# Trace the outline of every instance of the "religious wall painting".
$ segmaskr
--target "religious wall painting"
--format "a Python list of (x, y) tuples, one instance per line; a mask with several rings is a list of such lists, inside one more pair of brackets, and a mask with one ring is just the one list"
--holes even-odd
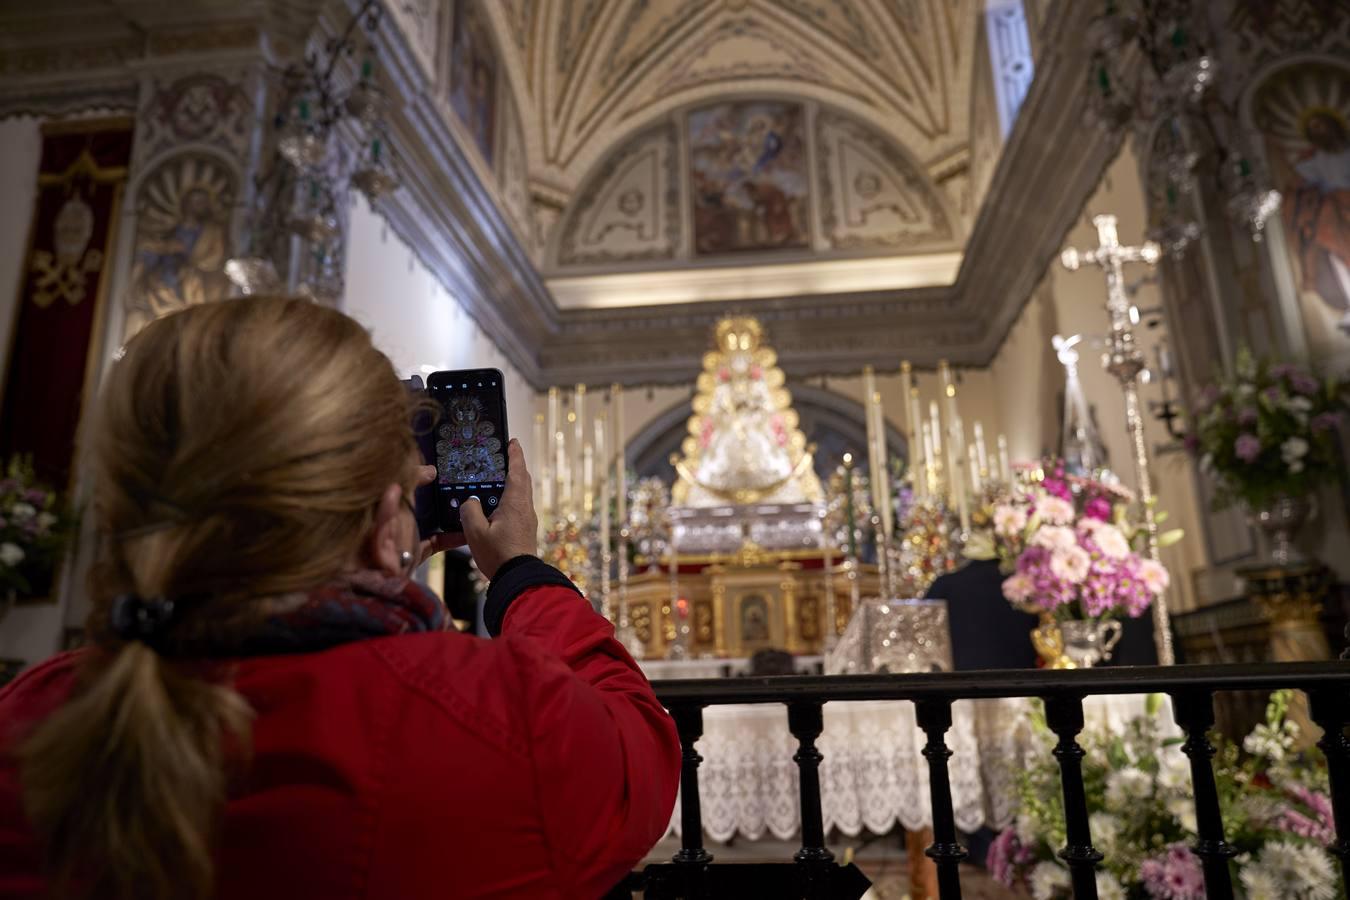
[(496, 123), (496, 89), (498, 73), (498, 62), (486, 22), (476, 0), (458, 0), (455, 5), (451, 34), (449, 96), (451, 106), (469, 134), (482, 157), (490, 167), (494, 163), (493, 152)]
[(90, 371), (90, 348), (101, 344), (104, 293), (108, 282), (108, 260), (113, 246), (133, 141), (130, 120), (90, 120), (71, 124), (59, 123), (45, 127), (30, 229), (30, 246), (23, 270), (0, 410), (0, 460), (19, 454), (31, 457), (38, 479), (61, 488), (67, 485), (86, 387), (98, 373)]
[(1350, 67), (1317, 60), (1280, 68), (1258, 85), (1252, 97), (1252, 118), (1263, 137), (1267, 161), (1275, 185), (1284, 194), (1281, 214), (1305, 327), (1314, 359), (1342, 357), (1350, 350)]
[(236, 174), (214, 157), (186, 152), (163, 161), (143, 181), (136, 200), (137, 225), (127, 306), (127, 336), (149, 321), (181, 308), (228, 297), (232, 286), (222, 268), (232, 254), (231, 215), (237, 192)]
[(695, 252), (701, 255), (809, 247), (809, 195), (804, 117), (802, 105), (775, 101), (720, 103), (689, 113), (690, 186)]
[(715, 640), (714, 613), (714, 605), (710, 599), (695, 599), (692, 605), (693, 613), (693, 631), (694, 639), (698, 644), (707, 645), (713, 644)]
[(770, 626), (768, 600), (761, 594), (748, 594), (739, 598), (740, 639), (743, 645), (766, 644), (770, 638)]

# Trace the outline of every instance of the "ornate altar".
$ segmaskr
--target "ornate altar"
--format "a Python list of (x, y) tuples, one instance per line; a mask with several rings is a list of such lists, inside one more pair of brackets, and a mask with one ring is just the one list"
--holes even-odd
[(723, 319), (716, 329), (715, 348), (705, 355), (682, 452), (671, 459), (678, 475), (666, 519), (669, 539), (662, 559), (638, 559), (640, 572), (628, 584), (628, 616), (647, 655), (744, 657), (766, 648), (801, 654), (821, 653), (830, 627), (837, 635), (848, 621), (853, 596), (880, 590), (875, 567), (844, 563), (828, 551), (823, 527), (824, 495), (814, 468), (813, 450), (802, 433), (774, 351), (765, 344), (762, 325), (751, 317)]
[(834, 591), (835, 635), (842, 633), (851, 616), (853, 594), (875, 596), (881, 587), (876, 567), (863, 564), (855, 569), (844, 563), (831, 564), (827, 572), (820, 552), (766, 551), (761, 548), (749, 547), (731, 556), (689, 554), (678, 557), (678, 580), (672, 579), (667, 560), (630, 578), (628, 598), (629, 618), (647, 658), (666, 658), (677, 641), (677, 623), (686, 625), (687, 656), (747, 657), (762, 649), (783, 649), (796, 654), (817, 654), (824, 650), (827, 625), (828, 593)]

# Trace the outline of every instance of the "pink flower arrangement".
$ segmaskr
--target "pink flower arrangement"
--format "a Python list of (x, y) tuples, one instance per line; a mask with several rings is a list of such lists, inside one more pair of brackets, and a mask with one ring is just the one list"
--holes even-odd
[(1344, 478), (1345, 467), (1335, 434), (1350, 407), (1350, 388), (1333, 378), (1319, 379), (1315, 374), (1294, 364), (1261, 362), (1245, 351), (1238, 354), (1234, 375), (1205, 387), (1191, 411), (1185, 445), (1199, 459), (1201, 468), (1217, 476), (1219, 503), (1241, 500), (1251, 507), (1260, 507), (1282, 496), (1301, 497), (1325, 483)]
[(1162, 855), (1144, 860), (1140, 866), (1140, 876), (1151, 900), (1205, 900), (1206, 894), (1202, 867), (1199, 859), (1185, 844), (1170, 845)]
[(1085, 479), (1068, 479), (1057, 467), (1036, 488), (1000, 502), (992, 512), (996, 548), (1009, 573), (1003, 584), (1004, 597), (1018, 606), (1060, 618), (1097, 618), (1110, 615), (1141, 616), (1167, 588), (1170, 580), (1165, 567), (1136, 553), (1130, 542), (1135, 530), (1127, 523), (1120, 489)]
[(1033, 849), (1022, 845), (1017, 836), (1015, 828), (1009, 827), (1002, 831), (991, 844), (988, 851), (985, 864), (992, 878), (1007, 887), (1012, 888), (1021, 880), (1019, 870), (1034, 861), (1035, 853)]

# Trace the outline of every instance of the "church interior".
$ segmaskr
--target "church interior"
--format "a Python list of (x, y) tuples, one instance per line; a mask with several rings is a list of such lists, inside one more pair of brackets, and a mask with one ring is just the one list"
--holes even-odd
[[(580, 586), (654, 684), (699, 679), (744, 685), (778, 676), (919, 678), (972, 670), (1050, 670), (1319, 664), (1336, 672), (1350, 613), (1350, 8), (1336, 0), (187, 0), (54, 0), (0, 7), (0, 348), (4, 348), (0, 447), (0, 682), (83, 639), (91, 546), (80, 433), (124, 344), (148, 323), (187, 307), (254, 295), (301, 295), (360, 321), (404, 379), (457, 370), (500, 371), (506, 414), (467, 405), (441, 439), (499, 459), (506, 435), (522, 443), (533, 479), (541, 555)], [(930, 800), (924, 726), (907, 702), (826, 702), (815, 803), (831, 857), (867, 873), (873, 897), (939, 897), (943, 820)], [(1036, 858), (1026, 796), (1036, 792), (1038, 732), (1032, 701), (978, 694), (953, 706), (950, 802), (970, 858), (967, 896), (1068, 898), (1073, 870), (1052, 854)], [(782, 705), (709, 705), (698, 723), (702, 804), (693, 847), (680, 808), (652, 860), (789, 858), (810, 833)], [(1253, 727), (1307, 750), (1319, 730), (1303, 696), (1250, 691), (1216, 697), (1217, 729), (1251, 755)], [(452, 551), (418, 571), (468, 630), (482, 629), (483, 582), (464, 551)], [(1114, 690), (1085, 702), (1088, 727), (1123, 735), (1165, 695)], [(1344, 887), (1278, 887), (1259, 847), (1232, 869), (1245, 897), (1332, 898)], [(1202, 896), (1155, 892), (1144, 849), (1131, 865), (1097, 870), (1101, 898)], [(1181, 732), (1165, 711), (1148, 732), (1160, 742)], [(1333, 861), (1330, 834), (1295, 849)], [(1124, 822), (1128, 789), (1104, 792)], [(445, 464), (441, 479), (492, 480)], [(1163, 786), (1168, 762), (1139, 765)], [(1199, 828), (1179, 812), (1177, 836)]]

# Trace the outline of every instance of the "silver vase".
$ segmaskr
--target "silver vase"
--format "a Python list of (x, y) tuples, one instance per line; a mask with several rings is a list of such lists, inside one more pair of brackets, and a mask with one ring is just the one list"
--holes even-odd
[(1063, 640), (1063, 654), (1071, 660), (1077, 668), (1089, 668), (1100, 662), (1110, 660), (1112, 652), (1122, 636), (1123, 627), (1119, 621), (1108, 618), (1094, 620), (1071, 620), (1058, 622)]
[(1280, 494), (1262, 505), (1251, 507), (1251, 522), (1264, 533), (1270, 549), (1269, 554), (1271, 562), (1278, 566), (1287, 566), (1305, 561), (1305, 558), (1294, 543), (1299, 531), (1308, 518), (1311, 508), (1307, 498)]

